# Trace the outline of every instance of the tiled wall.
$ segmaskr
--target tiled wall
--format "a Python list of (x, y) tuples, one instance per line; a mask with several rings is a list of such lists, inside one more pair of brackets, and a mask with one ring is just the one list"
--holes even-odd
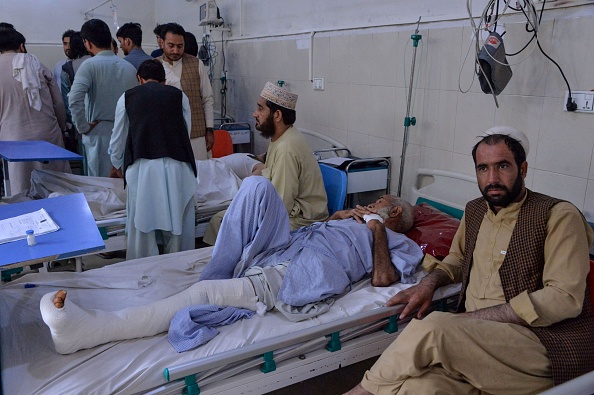
[[(584, 211), (589, 221), (594, 221), (594, 115), (563, 112), (565, 84), (557, 68), (532, 46), (518, 56), (508, 58), (515, 75), (498, 99), (499, 109), (495, 105), (492, 96), (483, 94), (475, 77), (473, 85), (473, 54), (471, 46), (471, 30), (467, 21), (456, 23), (422, 25), (422, 39), (418, 49), (413, 113), (418, 123), (410, 129), (410, 139), (406, 158), (403, 194), (408, 196), (415, 169), (425, 167), (474, 174), (470, 152), (478, 134), (494, 125), (511, 125), (524, 131), (530, 139), (529, 170), (526, 182), (528, 188), (568, 200)], [(388, 155), (393, 159), (392, 191), (397, 189), (406, 110), (406, 96), (412, 56), (411, 30), (395, 27), (318, 33), (314, 36), (313, 77), (325, 77), (325, 91), (313, 91), (309, 76), (309, 37), (305, 35), (230, 41), (225, 45), (230, 82), (228, 110), (239, 121), (253, 123), (251, 116), (260, 91), (266, 81), (286, 80), (290, 90), (299, 94), (296, 126), (324, 133), (348, 145), (357, 157)], [(559, 12), (554, 18), (542, 21), (539, 37), (543, 49), (560, 64), (573, 90), (594, 90), (594, 45), (587, 33), (594, 24), (594, 16), (570, 17)], [(519, 50), (530, 37), (521, 21), (510, 20), (505, 25), (507, 31), (504, 40), (508, 54)], [(265, 151), (268, 142), (257, 136), (256, 142), (257, 151)], [(461, 94), (459, 86), (469, 92)]]

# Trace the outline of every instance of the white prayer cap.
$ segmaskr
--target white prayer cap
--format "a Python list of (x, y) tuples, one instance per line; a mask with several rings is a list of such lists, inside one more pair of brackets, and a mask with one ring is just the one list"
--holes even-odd
[(262, 97), (267, 100), (280, 106), (291, 110), (295, 110), (297, 101), (298, 95), (290, 92), (283, 88), (268, 81), (265, 86), (260, 95)]
[(528, 156), (529, 150), (529, 141), (526, 135), (522, 132), (512, 127), (506, 126), (496, 126), (491, 128), (486, 131), (480, 136), (481, 140), (488, 136), (498, 134), (508, 136), (516, 140), (523, 148), (525, 152), (526, 156)]

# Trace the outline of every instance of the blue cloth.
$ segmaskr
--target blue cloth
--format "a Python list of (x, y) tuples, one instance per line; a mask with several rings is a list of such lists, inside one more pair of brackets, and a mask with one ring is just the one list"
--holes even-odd
[(168, 340), (175, 350), (179, 353), (193, 349), (207, 342), (216, 336), (220, 332), (213, 327), (231, 324), (242, 318), (251, 318), (255, 312), (246, 309), (227, 307), (223, 308), (218, 306), (209, 305), (186, 307), (178, 312), (171, 321), (168, 333)]
[(224, 217), (211, 260), (204, 269), (199, 280), (209, 280), (241, 277), (248, 268), (260, 261), (266, 256), (285, 246), (290, 240), (290, 230), (289, 221), (286, 209), (276, 190), (268, 180), (260, 176), (251, 176), (244, 179), (240, 188), (229, 207)]
[[(265, 266), (285, 261), (290, 261), (277, 297), (278, 300), (292, 306), (301, 306), (343, 293), (348, 290), (351, 284), (371, 273), (373, 266), (373, 234), (366, 224), (360, 224), (353, 219), (348, 219), (315, 224), (293, 231), (289, 248), (267, 259)], [(386, 229), (390, 259), (401, 276), (401, 283), (410, 283), (415, 282), (413, 275), (423, 256), (420, 247), (406, 236)]]

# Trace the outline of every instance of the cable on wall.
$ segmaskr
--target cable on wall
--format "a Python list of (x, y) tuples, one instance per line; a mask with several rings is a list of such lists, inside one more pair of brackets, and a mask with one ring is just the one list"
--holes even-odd
[[(527, 49), (530, 44), (536, 40), (536, 45), (533, 46), (531, 51), (538, 47), (541, 53), (557, 67), (566, 85), (569, 92), (568, 99), (566, 105), (567, 111), (576, 111), (577, 105), (572, 98), (570, 85), (560, 65), (545, 52), (540, 43), (538, 34), (540, 25), (547, 0), (543, 0), (540, 9), (540, 13), (536, 10), (533, 0), (524, 0), (516, 2), (516, 7), (510, 6), (511, 0), (505, 1), (502, 12), (499, 12), (500, 4), (500, 0), (489, 0), (481, 16), (478, 26), (476, 24), (475, 20), (472, 15), (472, 0), (467, 0), (467, 9), (473, 33), (475, 48), (475, 75), (482, 73), (486, 75), (485, 71), (478, 60), (478, 56), (482, 46), (479, 39), (481, 31), (491, 32), (495, 31), (498, 22), (504, 15), (508, 8), (514, 11), (521, 12), (526, 19), (526, 31), (533, 34), (529, 41), (517, 52), (505, 55), (510, 57), (518, 55)], [(498, 108), (498, 102), (491, 83), (488, 78), (486, 80), (489, 86), (496, 105)], [(493, 62), (500, 64), (505, 64), (495, 59), (487, 50), (486, 52)], [(492, 20), (494, 8), (496, 17)], [(462, 91), (460, 84), (459, 79), (459, 89)], [(527, 57), (517, 64), (527, 59)], [(482, 27), (484, 21), (485, 27)], [(474, 77), (471, 85), (474, 81)]]

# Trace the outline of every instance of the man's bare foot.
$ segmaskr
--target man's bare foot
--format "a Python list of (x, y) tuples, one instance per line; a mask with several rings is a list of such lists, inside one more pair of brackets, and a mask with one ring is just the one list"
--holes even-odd
[(357, 386), (351, 389), (351, 390), (344, 394), (342, 395), (372, 395), (372, 393), (364, 389), (361, 384), (358, 384)]
[(55, 307), (58, 308), (62, 308), (64, 307), (64, 303), (67, 295), (66, 291), (62, 290), (59, 290), (55, 295), (53, 301)]
[(390, 263), (390, 267), (383, 268), (373, 268), (371, 275), (371, 285), (377, 287), (386, 287), (400, 280), (400, 276), (394, 266)]

